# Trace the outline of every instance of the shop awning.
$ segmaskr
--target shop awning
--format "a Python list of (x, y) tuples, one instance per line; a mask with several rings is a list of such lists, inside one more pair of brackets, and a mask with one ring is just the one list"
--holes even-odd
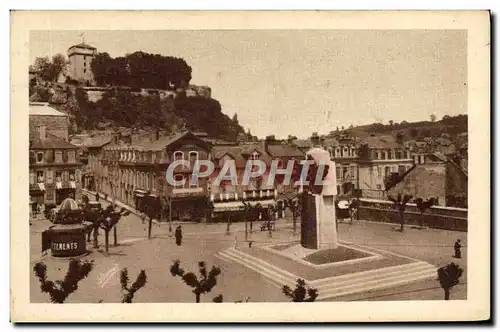
[(267, 200), (249, 201), (247, 202), (253, 206), (259, 204), (263, 207), (261, 208), (268, 208), (269, 206), (273, 206), (277, 204), (277, 202), (273, 199), (269, 199)]
[(70, 188), (76, 188), (76, 184), (75, 181), (70, 181), (69, 184), (70, 184)]
[(240, 201), (233, 201), (229, 202), (221, 202), (215, 203), (213, 204), (214, 208), (213, 212), (235, 211), (238, 211), (243, 210), (244, 206), (242, 202)]
[(44, 183), (38, 183), (39, 188), (41, 191), (45, 191), (45, 188)]
[(56, 189), (62, 189), (62, 182), (56, 182)]
[(143, 197), (149, 194), (149, 192), (147, 191), (142, 190), (138, 189), (134, 190), (134, 195), (141, 197)]

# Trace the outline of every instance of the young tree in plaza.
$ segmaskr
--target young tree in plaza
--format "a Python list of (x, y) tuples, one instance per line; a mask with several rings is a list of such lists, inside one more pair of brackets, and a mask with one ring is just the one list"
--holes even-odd
[(463, 273), (463, 269), (458, 265), (452, 262), (452, 263), (440, 268), (437, 270), (438, 278), (439, 282), (445, 293), (445, 300), (450, 300), (450, 295), (451, 289), (455, 286), (459, 284), (459, 280)]
[(403, 232), (404, 230), (404, 213), (406, 209), (407, 205), (407, 203), (411, 200), (412, 196), (406, 194), (403, 196), (399, 193), (396, 198), (390, 195), (388, 197), (389, 200), (393, 202), (394, 206), (395, 209), (399, 212), (400, 222), (400, 231)]
[(109, 205), (108, 208), (102, 211), (99, 220), (100, 220), (99, 227), (104, 230), (105, 234), (105, 247), (106, 253), (109, 253), (109, 233), (118, 223), (121, 217), (128, 215), (130, 213), (123, 208), (118, 212), (114, 211), (114, 209)]
[(293, 226), (293, 234), (296, 235), (296, 231), (297, 217), (299, 216), (300, 212), (300, 208), (301, 208), (299, 199), (301, 198), (298, 194), (296, 198), (287, 198), (285, 202), (285, 207), (289, 209), (290, 210), (292, 214)]
[(80, 261), (72, 258), (69, 263), (68, 269), (64, 278), (65, 279), (52, 281), (47, 279), (47, 266), (42, 262), (35, 263), (34, 270), (35, 276), (39, 279), (41, 292), (49, 294), (51, 302), (56, 303), (64, 303), (68, 296), (77, 290), (79, 282), (88, 276), (94, 266), (94, 261)]
[(140, 288), (144, 287), (147, 281), (147, 276), (145, 270), (141, 270), (137, 277), (135, 282), (128, 286), (129, 279), (128, 275), (128, 271), (125, 267), (120, 273), (120, 282), (121, 288), (123, 292), (122, 299), (122, 303), (132, 303), (135, 294)]
[(175, 277), (178, 276), (182, 278), (183, 282), (187, 285), (192, 288), (192, 291), (195, 295), (196, 303), (200, 303), (201, 295), (209, 292), (216, 286), (217, 282), (217, 278), (221, 272), (220, 268), (214, 265), (208, 272), (205, 262), (202, 261), (198, 263), (199, 275), (200, 276), (196, 276), (193, 272), (185, 272), (180, 266), (180, 261), (176, 259), (170, 268), (171, 275)]
[(432, 197), (426, 200), (425, 200), (421, 198), (417, 198), (415, 201), (417, 207), (421, 213), (421, 217), (419, 222), (421, 228), (425, 227), (424, 217), (423, 216), (426, 210), (435, 205), (435, 199), (436, 198)]
[(287, 297), (291, 299), (292, 302), (314, 302), (319, 295), (317, 289), (308, 287), (303, 279), (298, 279), (295, 289), (293, 290), (288, 286), (286, 285), (282, 287), (282, 291)]

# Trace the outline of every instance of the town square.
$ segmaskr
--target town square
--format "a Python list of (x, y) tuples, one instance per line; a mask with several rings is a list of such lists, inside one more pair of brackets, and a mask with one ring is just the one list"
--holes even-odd
[[(405, 301), (468, 300), (469, 140), (466, 85), (456, 83), (467, 80), (466, 34), (460, 30), (432, 31), (277, 31), (135, 31), (135, 41), (126, 46), (127, 35), (117, 31), (32, 31), (29, 74), (29, 185), (26, 206), (29, 210), (30, 303), (215, 303)], [(260, 53), (274, 50), (278, 54), (264, 61)], [(332, 51), (333, 40), (342, 51)], [(173, 47), (181, 38), (185, 46)]]

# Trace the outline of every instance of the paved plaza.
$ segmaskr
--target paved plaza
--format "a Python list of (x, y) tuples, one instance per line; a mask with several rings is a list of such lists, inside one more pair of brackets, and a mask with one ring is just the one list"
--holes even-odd
[[(283, 279), (281, 283), (252, 268), (242, 260), (232, 259), (226, 253), (234, 250), (266, 260), (269, 253), (263, 247), (299, 240), (299, 231), (294, 236), (291, 220), (280, 220), (271, 238), (266, 231), (262, 232), (255, 227), (249, 238), (253, 243), (250, 249), (245, 241), (244, 223), (232, 223), (230, 235), (226, 235), (226, 224), (207, 224), (181, 223), (184, 233), (182, 246), (177, 246), (167, 224), (153, 224), (152, 239), (147, 239), (147, 224), (134, 214), (122, 218), (118, 226), (118, 246), (111, 245), (108, 255), (104, 253), (104, 236), (101, 230), (99, 239), (100, 249), (92, 252), (92, 242), (86, 244), (91, 253), (81, 259), (95, 260), (95, 268), (79, 285), (78, 290), (69, 296), (67, 303), (121, 302), (119, 271), (127, 267), (132, 282), (142, 268), (146, 271), (148, 281), (145, 287), (137, 292), (133, 302), (194, 302), (194, 293), (179, 279), (171, 276), (169, 268), (174, 260), (179, 259), (184, 270), (196, 272), (198, 261), (205, 261), (209, 268), (213, 265), (219, 266), (222, 272), (212, 292), (203, 296), (201, 302), (211, 302), (214, 296), (222, 294), (225, 301), (238, 301), (265, 302), (288, 301), (279, 288), (293, 279)], [(384, 259), (365, 262), (379, 268), (388, 268), (387, 273), (396, 274), (394, 266), (409, 262), (429, 275), (433, 269), (456, 260), (465, 271), (460, 284), (452, 290), (451, 299), (466, 299), (467, 267), (467, 233), (432, 229), (423, 230), (408, 228), (402, 233), (394, 230), (394, 225), (355, 220), (353, 224), (339, 223), (339, 240), (345, 244), (380, 254)], [(391, 287), (346, 294), (339, 292), (320, 292), (319, 301), (394, 300), (441, 300), (445, 296), (436, 278), (428, 277), (421, 280)], [(51, 224), (45, 220), (34, 220), (30, 227), (31, 259), (31, 270), (37, 261), (43, 261), (48, 267), (48, 278), (53, 280), (64, 276), (69, 260), (41, 255), (41, 232)], [(319, 269), (296, 268), (297, 264), (286, 267), (287, 260), (282, 257), (273, 261), (277, 267), (309, 280), (358, 272), (357, 264)], [(48, 295), (41, 293), (38, 281), (31, 271), (31, 302), (48, 302)], [(460, 237), (464, 246), (462, 259), (453, 259), (453, 243)], [(364, 277), (357, 284), (371, 281)], [(413, 272), (401, 270), (399, 275)], [(109, 243), (113, 244), (112, 232)], [(173, 228), (180, 224), (173, 222)], [(330, 289), (341, 287), (333, 285)]]

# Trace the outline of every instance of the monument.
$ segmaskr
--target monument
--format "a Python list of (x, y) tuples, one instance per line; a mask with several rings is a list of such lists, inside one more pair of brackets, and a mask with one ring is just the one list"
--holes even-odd
[[(306, 152), (306, 157), (314, 162), (313, 170), (315, 174), (320, 165), (324, 165), (326, 174), (321, 185), (309, 184), (308, 188), (312, 188), (312, 190), (303, 190), (302, 195), (301, 232), (301, 246), (308, 249), (318, 250), (329, 249), (337, 249), (338, 243), (336, 220), (335, 197), (337, 193), (335, 166), (335, 162), (331, 160), (329, 152), (322, 148), (319, 143), (319, 137), (313, 136), (313, 148)], [(315, 181), (317, 174), (312, 175), (314, 176), (308, 178), (308, 182)]]

